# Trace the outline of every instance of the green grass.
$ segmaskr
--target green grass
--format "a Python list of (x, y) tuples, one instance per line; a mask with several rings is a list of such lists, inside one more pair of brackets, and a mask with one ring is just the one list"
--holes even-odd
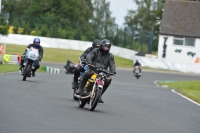
[(2, 65), (0, 63), (0, 73), (11, 72), (18, 71), (19, 70), (19, 66), (17, 65), (12, 65), (8, 64)]
[[(64, 49), (53, 48), (49, 48), (43, 47), (44, 53), (42, 61), (55, 62), (59, 62), (66, 63), (67, 59), (70, 59), (73, 63), (78, 62), (78, 58), (80, 57), (83, 52), (83, 51), (74, 50)], [(27, 46), (19, 45), (8, 44), (6, 49), (6, 53), (11, 54), (23, 54)], [(132, 60), (126, 59), (120, 57), (114, 56), (116, 64), (117, 67), (128, 68), (133, 68), (132, 66), (133, 62)]]
[(185, 81), (169, 82), (161, 82), (158, 84), (163, 85), (168, 85), (169, 88), (173, 88), (174, 89), (180, 93), (199, 103), (200, 103), (200, 80), (196, 80), (198, 81)]
[[(4, 65), (0, 64), (0, 73), (13, 72), (19, 71), (19, 65), (5, 64)], [(44, 66), (40, 66), (40, 68), (36, 71), (39, 72), (46, 72), (45, 67)]]
[[(57, 62), (66, 63), (67, 59), (69, 59), (73, 62), (75, 63), (78, 62), (78, 58), (80, 57), (83, 52), (83, 51), (74, 50), (64, 49), (52, 48), (48, 48), (44, 47), (44, 53), (42, 61), (55, 62)], [(11, 54), (23, 54), (27, 46), (23, 45), (21, 45), (7, 44), (6, 53)], [(133, 60), (131, 60), (123, 58), (116, 56), (114, 56), (115, 62), (117, 67), (126, 68), (133, 68)], [(142, 67), (142, 69), (151, 70), (159, 70), (170, 71), (172, 70), (157, 69), (146, 67)]]

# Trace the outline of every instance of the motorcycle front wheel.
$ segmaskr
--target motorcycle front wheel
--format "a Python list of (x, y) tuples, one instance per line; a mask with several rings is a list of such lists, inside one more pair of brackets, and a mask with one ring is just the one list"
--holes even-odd
[(26, 81), (27, 75), (28, 77), (29, 72), (31, 69), (31, 65), (29, 63), (25, 68), (23, 73), (24, 73), (23, 77), (23, 81)]
[(92, 111), (95, 109), (100, 99), (101, 95), (101, 89), (100, 91), (99, 87), (97, 87), (95, 93), (94, 91), (94, 96), (90, 98), (89, 105), (89, 110)]

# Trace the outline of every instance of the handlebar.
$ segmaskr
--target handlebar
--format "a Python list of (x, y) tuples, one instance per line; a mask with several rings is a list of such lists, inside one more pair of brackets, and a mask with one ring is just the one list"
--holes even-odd
[(88, 66), (89, 69), (93, 70), (98, 73), (102, 72), (108, 75), (113, 75), (114, 76), (117, 74), (111, 73), (109, 71), (99, 67), (97, 67), (93, 65), (86, 62), (86, 60), (80, 60), (81, 64), (83, 64), (87, 66)]

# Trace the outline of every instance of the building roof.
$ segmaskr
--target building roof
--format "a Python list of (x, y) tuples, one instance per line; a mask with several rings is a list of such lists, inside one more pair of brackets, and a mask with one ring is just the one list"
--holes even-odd
[(200, 38), (200, 2), (192, 1), (183, 1), (175, 0), (171, 0), (167, 2), (166, 3), (164, 9), (161, 25), (160, 35), (161, 34), (163, 34), (176, 36), (195, 37), (196, 37)]

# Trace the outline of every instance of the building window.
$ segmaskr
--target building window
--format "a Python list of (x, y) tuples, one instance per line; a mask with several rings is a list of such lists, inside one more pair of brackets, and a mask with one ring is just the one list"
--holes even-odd
[(195, 38), (184, 37), (180, 38), (182, 37), (174, 37), (173, 42), (174, 45), (179, 45), (186, 46), (190, 46), (194, 47), (195, 45)]
[(184, 38), (177, 38), (177, 37), (173, 39), (173, 44), (176, 45), (183, 45), (184, 43)]
[(185, 46), (193, 46), (194, 48), (195, 44), (195, 38), (190, 38), (186, 37), (185, 40)]

